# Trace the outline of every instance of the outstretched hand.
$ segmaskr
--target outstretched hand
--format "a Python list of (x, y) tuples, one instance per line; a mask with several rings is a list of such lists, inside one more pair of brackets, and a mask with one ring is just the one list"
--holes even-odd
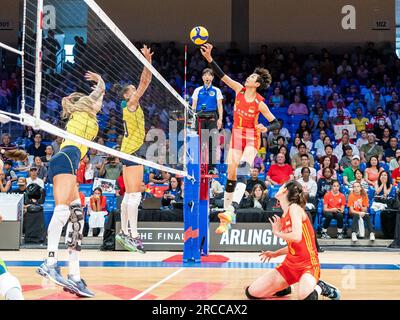
[(263, 251), (261, 252), (263, 253), (259, 254), (261, 262), (266, 263), (264, 262), (269, 262), (271, 258), (275, 258), (276, 257), (275, 252), (271, 251)]
[(153, 51), (152, 53), (150, 48), (148, 48), (145, 44), (142, 49), (141, 50), (141, 51), (143, 55), (146, 59), (147, 60), (151, 63), (152, 61), (152, 57), (154, 53)]
[(201, 52), (204, 57), (207, 61), (209, 63), (210, 63), (214, 60), (213, 59), (211, 54), (213, 47), (210, 43), (205, 43), (207, 44), (202, 45), (200, 49)]
[(98, 81), (102, 78), (101, 77), (100, 75), (90, 71), (88, 71), (85, 75), (85, 79), (88, 81), (100, 82)]
[(281, 223), (281, 218), (279, 216), (275, 215), (273, 217), (269, 219), (270, 224), (271, 223), (273, 235), (274, 233), (275, 235), (280, 232), (282, 228)]

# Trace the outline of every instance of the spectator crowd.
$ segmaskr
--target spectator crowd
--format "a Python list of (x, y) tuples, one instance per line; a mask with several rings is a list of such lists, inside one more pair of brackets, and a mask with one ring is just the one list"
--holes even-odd
[[(374, 43), (369, 43), (363, 48), (359, 46), (350, 52), (335, 55), (323, 48), (319, 53), (301, 54), (295, 46), (286, 51), (279, 48), (271, 49), (264, 44), (257, 55), (245, 55), (235, 48), (216, 54), (216, 59), (224, 71), (235, 80), (243, 82), (256, 66), (268, 68), (273, 76), (273, 84), (262, 93), (271, 111), (280, 121), (282, 128), (262, 135), (262, 144), (251, 171), (241, 208), (253, 208), (266, 209), (273, 190), (292, 179), (298, 180), (309, 197), (309, 202), (315, 209), (323, 198), (321, 233), (322, 238), (329, 238), (328, 229), (332, 220), (337, 220), (337, 238), (344, 238), (344, 218), (346, 214), (352, 217), (352, 238), (354, 242), (360, 234), (360, 219), (365, 220), (370, 239), (374, 240), (374, 227), (370, 216), (372, 203), (394, 198), (400, 181), (400, 100), (400, 61), (388, 45), (378, 49)], [(1, 136), (0, 149), (25, 148), (30, 157), (17, 164), (5, 158), (4, 172), (0, 174), (0, 192), (21, 192), (22, 181), (27, 186), (35, 183), (45, 190), (49, 161), (59, 151), (62, 140), (25, 126), (20, 138), (14, 139), (7, 133)], [(80, 163), (77, 176), (79, 184), (91, 184), (98, 178), (116, 181), (116, 195), (121, 196), (124, 191), (121, 161), (117, 158), (91, 149)], [(123, 137), (123, 128), (117, 124), (121, 116), (115, 83), (108, 82), (106, 70), (103, 76), (107, 83), (107, 91), (101, 116), (107, 125), (102, 127), (97, 142), (118, 149)], [(172, 42), (163, 47), (160, 43), (151, 45), (154, 55), (154, 65), (177, 91), (183, 95), (183, 55)], [(183, 188), (181, 179), (168, 173), (146, 168), (145, 192), (154, 192), (154, 186), (165, 185), (160, 195), (162, 206), (168, 208), (173, 202), (182, 201)], [(43, 114), (52, 122), (61, 109), (59, 100), (82, 86), (65, 73), (65, 84), (42, 97)], [(13, 110), (20, 94), (18, 72), (0, 74), (0, 109)], [(221, 135), (232, 128), (235, 93), (217, 78), (213, 84), (221, 89), (223, 96), (223, 125)], [(196, 87), (200, 86), (202, 70), (208, 66), (197, 49), (189, 58), (188, 93), (190, 97)], [(83, 53), (86, 49), (83, 39), (78, 37), (75, 51), (77, 55), (76, 66), (66, 66), (62, 73), (86, 67)], [(213, 181), (210, 195), (214, 199), (221, 199), (223, 194), (225, 166), (219, 165), (219, 179)], [(148, 112), (153, 113), (152, 122), (146, 124), (147, 128), (154, 127), (162, 128), (164, 120), (170, 117), (158, 108), (149, 107)], [(101, 194), (97, 194), (96, 198), (89, 201), (92, 212), (108, 211)], [(224, 158), (225, 149), (221, 148), (220, 157)], [(94, 195), (100, 191), (95, 188)]]

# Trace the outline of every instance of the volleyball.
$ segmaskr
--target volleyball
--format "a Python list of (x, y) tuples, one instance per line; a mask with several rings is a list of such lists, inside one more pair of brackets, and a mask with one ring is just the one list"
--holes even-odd
[(190, 33), (190, 38), (194, 44), (198, 45), (202, 45), (206, 43), (208, 39), (209, 35), (207, 29), (201, 26), (196, 26), (198, 27), (193, 28)]

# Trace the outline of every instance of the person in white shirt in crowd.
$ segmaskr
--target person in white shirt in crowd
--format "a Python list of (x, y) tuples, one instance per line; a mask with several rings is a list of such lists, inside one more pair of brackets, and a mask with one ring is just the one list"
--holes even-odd
[(349, 65), (347, 60), (345, 58), (342, 62), (342, 64), (338, 66), (336, 71), (338, 76), (340, 76), (348, 72), (352, 72), (352, 67)]
[(338, 109), (342, 109), (343, 111), (343, 116), (346, 118), (351, 118), (351, 114), (349, 110), (348, 109), (343, 106), (345, 106), (343, 100), (338, 100), (338, 102), (337, 107), (333, 108), (332, 109), (329, 114), (329, 118), (331, 121), (332, 123), (332, 119), (336, 118), (338, 115)]
[(359, 137), (356, 142), (356, 147), (360, 150), (362, 146), (362, 145), (370, 143), (368, 141), (368, 136), (366, 130), (362, 130), (361, 133), (360, 139)]
[(373, 125), (377, 124), (382, 126), (386, 124), (390, 128), (392, 128), (392, 124), (390, 118), (386, 116), (382, 107), (378, 107), (376, 110), (376, 115), (372, 117), (371, 116), (370, 123)]
[(307, 130), (303, 131), (302, 142), (306, 145), (308, 153), (309, 151), (310, 153), (313, 148), (313, 142), (311, 140), (311, 135), (309, 131)]
[(397, 149), (395, 154), (395, 158), (392, 159), (389, 164), (389, 171), (391, 172), (395, 169), (399, 167), (399, 165), (397, 159), (400, 155), (400, 149)]
[(38, 171), (36, 167), (32, 167), (29, 172), (29, 176), (26, 180), (27, 182), (27, 186), (34, 183), (38, 185), (42, 188), (44, 188), (44, 181), (38, 177)]
[(309, 176), (310, 176), (312, 180), (316, 181), (317, 179), (317, 173), (315, 168), (311, 167), (310, 166), (310, 160), (308, 154), (305, 154), (301, 156), (301, 167), (295, 169), (294, 174), (295, 179), (298, 180), (302, 177), (302, 174), (303, 168), (308, 168), (310, 172)]
[[(315, 145), (314, 145), (317, 150), (316, 153), (317, 157), (319, 158), (326, 155), (325, 148), (327, 146), (331, 146), (332, 144), (330, 137), (326, 135), (325, 131), (321, 130), (321, 132), (325, 133), (326, 136), (322, 139), (322, 145), (319, 144), (320, 139), (316, 141)], [(321, 134), (320, 132), (320, 136), (321, 138)], [(318, 146), (317, 144), (318, 142)]]
[(346, 146), (350, 146), (353, 150), (353, 155), (355, 155), (359, 156), (360, 154), (359, 150), (356, 146), (356, 145), (350, 143), (349, 135), (347, 134), (343, 134), (342, 139), (342, 140), (335, 148), (333, 154), (338, 158), (339, 162), (344, 153), (343, 153), (345, 145)]
[(318, 77), (314, 77), (312, 80), (312, 85), (307, 86), (306, 90), (306, 94), (307, 98), (311, 98), (315, 92), (319, 92), (320, 95), (323, 96), (324, 92), (323, 86), (319, 85), (319, 81)]
[(324, 144), (323, 146), (323, 141), (324, 139), (327, 135), (325, 130), (323, 129), (322, 128), (319, 132), (319, 139), (317, 139), (314, 143), (314, 148), (317, 150), (321, 148), (323, 148)]
[(305, 167), (301, 168), (301, 177), (296, 179), (302, 186), (303, 187), (303, 191), (309, 194), (309, 197), (316, 197), (317, 191), (317, 184), (314, 179), (310, 178), (310, 173), (311, 175), (310, 168), (308, 167)]

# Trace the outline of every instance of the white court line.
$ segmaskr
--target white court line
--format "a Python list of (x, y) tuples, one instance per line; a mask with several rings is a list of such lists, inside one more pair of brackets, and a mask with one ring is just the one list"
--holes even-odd
[(129, 300), (137, 300), (141, 298), (162, 284), (175, 276), (185, 269), (186, 268), (181, 268), (176, 271), (158, 282), (141, 293)]

